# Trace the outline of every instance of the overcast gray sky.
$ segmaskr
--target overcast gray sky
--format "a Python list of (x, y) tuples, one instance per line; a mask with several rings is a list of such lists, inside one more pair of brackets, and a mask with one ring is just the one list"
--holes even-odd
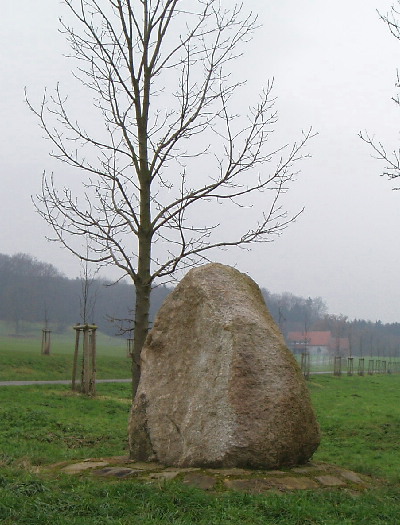
[[(372, 158), (368, 147), (357, 138), (357, 131), (367, 130), (393, 149), (399, 143), (399, 111), (391, 100), (395, 93), (396, 68), (400, 65), (400, 43), (394, 39), (378, 16), (376, 9), (386, 13), (391, 2), (380, 0), (244, 0), (244, 8), (259, 13), (261, 27), (252, 43), (245, 48), (245, 58), (233, 73), (248, 80), (248, 90), (256, 93), (274, 76), (279, 118), (277, 133), (285, 142), (295, 140), (302, 130), (312, 126), (319, 134), (308, 147), (312, 157), (301, 164), (302, 172), (287, 196), (287, 206), (293, 211), (305, 205), (305, 212), (276, 242), (256, 246), (251, 252), (228, 252), (214, 258), (236, 266), (272, 292), (288, 291), (303, 296), (320, 296), (327, 302), (329, 311), (355, 317), (387, 322), (400, 321), (400, 281), (398, 277), (400, 256), (400, 192), (391, 191), (392, 184), (379, 176), (381, 165)], [(58, 32), (58, 16), (64, 12), (58, 0), (22, 0), (2, 4), (0, 105), (1, 219), (0, 252), (8, 254), (24, 252), (51, 263), (72, 278), (80, 273), (79, 263), (64, 250), (44, 239), (49, 229), (34, 211), (30, 196), (40, 191), (41, 173), (48, 165), (49, 144), (42, 139), (41, 131), (24, 103), (24, 85), (28, 88), (31, 99), (38, 101), (45, 87), (52, 89), (59, 80), (68, 91), (71, 63), (61, 55), (67, 50), (62, 36)]]

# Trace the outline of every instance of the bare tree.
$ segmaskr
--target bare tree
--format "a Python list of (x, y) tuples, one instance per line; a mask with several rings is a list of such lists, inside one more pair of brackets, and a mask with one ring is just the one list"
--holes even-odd
[[(206, 259), (211, 249), (250, 245), (255, 242), (270, 241), (299, 215), (289, 216), (281, 206), (281, 198), (295, 174), (295, 165), (303, 156), (304, 147), (311, 136), (311, 130), (302, 134), (298, 142), (275, 147), (268, 144), (277, 118), (271, 92), (273, 83), (269, 82), (247, 116), (239, 116), (235, 110), (244, 82), (232, 80), (228, 66), (241, 55), (241, 45), (250, 39), (257, 26), (257, 16), (244, 14), (241, 5), (219, 0), (64, 0), (76, 28), (61, 20), (62, 29), (70, 45), (72, 57), (77, 60), (76, 78), (93, 94), (94, 105), (101, 117), (93, 131), (89, 131), (71, 115), (67, 99), (58, 87), (50, 97), (45, 91), (41, 104), (36, 107), (28, 101), (30, 109), (38, 116), (46, 137), (53, 143), (52, 157), (82, 172), (83, 195), (74, 196), (67, 183), (60, 189), (53, 175), (43, 174), (41, 194), (34, 200), (38, 211), (54, 230), (56, 240), (81, 259), (101, 264), (115, 265), (134, 282), (136, 294), (132, 375), (134, 393), (140, 376), (140, 353), (148, 331), (150, 292), (154, 282), (170, 278), (179, 270), (186, 269)], [(235, 205), (240, 227), (231, 228), (214, 218), (218, 204), (224, 204), (224, 211)], [(263, 205), (255, 224), (246, 224), (246, 216), (256, 194), (263, 193)], [(89, 239), (90, 255), (86, 254), (80, 238)]]
[[(383, 143), (367, 132), (360, 132), (359, 137), (371, 147), (375, 158), (385, 163), (382, 174), (382, 176), (386, 176), (390, 180), (400, 177), (400, 147), (391, 151), (387, 149)], [(393, 4), (390, 11), (386, 14), (378, 13), (381, 19), (388, 27), (391, 33), (396, 39), (400, 40), (400, 0), (396, 0), (396, 4)], [(400, 107), (400, 95), (398, 94), (392, 97), (393, 102)], [(398, 69), (397, 74), (397, 79), (395, 85), (396, 88), (400, 88), (400, 74)], [(400, 188), (396, 187), (392, 189), (398, 190)]]
[(96, 304), (98, 290), (98, 286), (95, 279), (98, 269), (92, 271), (89, 267), (89, 251), (87, 246), (85, 258), (82, 259), (81, 270), (81, 274), (80, 278), (81, 284), (80, 307), (80, 315), (82, 323), (86, 324), (89, 322), (94, 323), (95, 308)]
[(80, 390), (83, 393), (90, 396), (95, 395), (96, 387), (96, 333), (97, 327), (94, 323), (94, 315), (97, 296), (97, 289), (92, 290), (96, 283), (95, 278), (96, 272), (92, 272), (89, 267), (88, 257), (89, 255), (87, 246), (86, 254), (86, 258), (82, 260), (81, 277), (80, 314), (82, 324), (78, 323), (74, 326), (75, 334), (75, 344), (72, 374), (72, 390), (76, 390), (76, 382), (78, 358), (80, 343), (80, 335), (83, 334), (83, 351)]

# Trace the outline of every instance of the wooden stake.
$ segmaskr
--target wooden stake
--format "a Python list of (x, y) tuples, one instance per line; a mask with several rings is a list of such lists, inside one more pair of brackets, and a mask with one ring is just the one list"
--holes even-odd
[(89, 325), (84, 325), (83, 332), (83, 373), (81, 389), (84, 394), (89, 394), (90, 380), (90, 373), (91, 355), (89, 343), (89, 332), (87, 326)]
[(91, 335), (90, 339), (91, 345), (91, 369), (90, 390), (90, 395), (96, 395), (96, 327), (92, 326), (90, 335)]
[(72, 389), (74, 392), (77, 388), (76, 387), (76, 381), (77, 367), (78, 359), (79, 347), (80, 331), (79, 329), (76, 325), (74, 328), (76, 332), (75, 346), (74, 353), (73, 363), (72, 378)]

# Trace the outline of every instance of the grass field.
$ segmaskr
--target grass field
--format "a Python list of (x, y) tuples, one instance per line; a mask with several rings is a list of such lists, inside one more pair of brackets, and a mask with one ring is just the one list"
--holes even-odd
[[(72, 329), (70, 334), (52, 334), (52, 347), (50, 355), (41, 355), (41, 334), (18, 338), (6, 336), (0, 336), (0, 381), (25, 380), (56, 380), (71, 379), (72, 365), (75, 342), (75, 335)], [(102, 379), (117, 379), (130, 377), (130, 361), (126, 356), (126, 343), (124, 339), (109, 337), (99, 333), (97, 339), (97, 378)]]
[(311, 376), (309, 386), (323, 433), (323, 441), (315, 457), (321, 460), (348, 467), (357, 471), (388, 479), (400, 484), (400, 375), (395, 375), (380, 375), (360, 377), (356, 376), (351, 377)]
[[(398, 525), (400, 521), (400, 375), (379, 375), (362, 377), (312, 376), (309, 386), (323, 434), (322, 443), (314, 459), (333, 463), (380, 478), (377, 488), (358, 495), (342, 490), (301, 491), (277, 495), (253, 495), (230, 492), (211, 494), (188, 487), (176, 480), (159, 486), (128, 479), (112, 481), (83, 477), (40, 473), (40, 467), (60, 461), (123, 454), (127, 453), (127, 423), (130, 405), (130, 384), (99, 384), (97, 398), (91, 399), (70, 392), (67, 386), (0, 387), (0, 523), (7, 525), (132, 525), (192, 525), (349, 525)], [(16, 353), (22, 358), (26, 353), (22, 350)]]

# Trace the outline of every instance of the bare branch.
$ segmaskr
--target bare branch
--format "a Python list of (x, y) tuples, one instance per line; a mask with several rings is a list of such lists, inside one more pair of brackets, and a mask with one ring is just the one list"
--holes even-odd
[[(371, 147), (373, 159), (374, 158), (385, 163), (384, 167), (381, 175), (386, 177), (390, 180), (397, 179), (400, 175), (400, 148), (389, 152), (381, 142), (373, 137), (366, 131), (358, 134), (363, 141)], [(378, 11), (378, 14), (383, 22), (387, 25), (391, 33), (396, 39), (400, 40), (400, 9), (392, 5), (390, 12), (383, 14)], [(397, 71), (397, 78), (395, 84), (396, 89), (400, 87), (399, 71)], [(396, 105), (400, 105), (399, 95), (398, 94), (392, 98)], [(393, 190), (399, 190), (399, 187), (394, 187)], [(397, 4), (400, 6), (399, 0), (397, 0)]]
[[(41, 193), (33, 200), (37, 210), (53, 229), (54, 239), (83, 261), (116, 266), (134, 281), (136, 291), (134, 381), (140, 375), (138, 355), (147, 333), (151, 286), (158, 279), (171, 279), (175, 272), (208, 260), (211, 251), (233, 247), (246, 248), (257, 242), (270, 242), (298, 217), (300, 211), (288, 216), (280, 201), (298, 172), (297, 163), (308, 155), (305, 150), (313, 134), (310, 129), (293, 145), (270, 146), (277, 119), (272, 92), (274, 82), (269, 82), (257, 101), (250, 106), (247, 115), (238, 114), (236, 100), (245, 81), (231, 79), (230, 64), (241, 56), (244, 44), (251, 38), (257, 26), (257, 17), (250, 13), (245, 15), (241, 4), (217, 0), (63, 0), (74, 22), (73, 26), (61, 20), (61, 29), (70, 45), (70, 56), (75, 62), (74, 77), (93, 97), (93, 110), (99, 117), (95, 124), (73, 116), (68, 97), (63, 96), (58, 85), (51, 96), (46, 91), (39, 105), (27, 101), (52, 147), (51, 155), (70, 171), (79, 173), (80, 189), (75, 196), (68, 178), (59, 186), (58, 175), (43, 173)], [(201, 211), (204, 205), (213, 210), (223, 203), (244, 214), (237, 231), (227, 231), (223, 221)], [(257, 194), (263, 194), (263, 204), (253, 225), (246, 222), (246, 213)]]

